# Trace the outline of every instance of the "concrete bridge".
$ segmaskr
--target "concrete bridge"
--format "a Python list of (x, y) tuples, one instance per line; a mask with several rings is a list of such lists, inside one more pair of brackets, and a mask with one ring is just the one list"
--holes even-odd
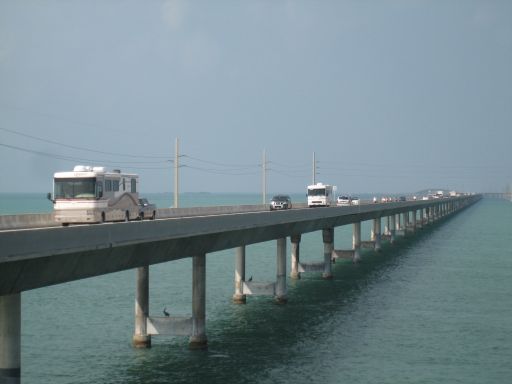
[[(135, 297), (135, 328), (133, 340), (134, 347), (151, 347), (151, 335), (165, 334), (188, 335), (190, 348), (207, 348), (205, 299), (206, 285), (206, 255), (212, 252), (235, 248), (235, 275), (233, 300), (237, 303), (245, 303), (247, 295), (270, 295), (280, 304), (287, 303), (287, 236), (291, 241), (290, 279), (298, 279), (303, 272), (317, 272), (327, 279), (332, 278), (332, 262), (338, 258), (351, 258), (355, 263), (359, 260), (361, 247), (370, 247), (378, 251), (383, 241), (394, 242), (397, 235), (403, 235), (455, 213), (479, 200), (482, 195), (474, 195), (431, 200), (368, 204), (346, 207), (304, 208), (270, 212), (266, 206), (220, 207), (158, 210), (158, 220), (63, 227), (55, 225), (50, 215), (0, 217), (0, 383), (19, 383), (21, 363), (21, 295), (23, 291), (129, 269), (138, 269)], [(192, 258), (192, 317), (152, 317), (149, 313), (149, 265), (183, 258)], [(245, 281), (245, 249), (247, 245), (276, 239), (276, 280), (270, 283)], [(300, 246), (301, 234), (322, 230), (323, 246), (323, 258), (315, 263), (300, 263)], [(349, 224), (353, 225), (353, 244), (350, 250), (334, 250), (334, 227)], [(371, 241), (361, 242), (361, 221), (373, 220)], [(380, 230), (384, 220), (384, 231)]]
[(512, 192), (488, 192), (484, 193), (481, 193), (482, 197), (487, 198), (500, 199), (504, 199), (512, 201)]

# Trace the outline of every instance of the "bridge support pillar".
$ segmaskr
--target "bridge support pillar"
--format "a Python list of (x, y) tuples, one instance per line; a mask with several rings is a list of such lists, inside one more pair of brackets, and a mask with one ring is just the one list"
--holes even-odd
[(291, 270), (290, 277), (293, 279), (300, 279), (300, 274), (298, 270), (299, 263), (300, 259), (300, 244), (301, 236), (300, 234), (298, 235), (292, 235), (290, 239), (291, 239)]
[(192, 333), (189, 339), (189, 349), (207, 349), (207, 340), (205, 328), (206, 322), (206, 255), (203, 254), (193, 257), (192, 284)]
[(277, 263), (276, 284), (276, 288), (275, 299), (276, 303), (281, 304), (285, 304), (287, 301), (286, 271), (286, 238), (277, 239)]
[(246, 295), (243, 294), (243, 283), (245, 280), (245, 260), (246, 250), (245, 246), (241, 246), (236, 248), (235, 261), (235, 292), (233, 296), (233, 302), (237, 304), (246, 304)]
[(396, 224), (395, 220), (395, 216), (394, 214), (389, 217), (390, 221), (390, 243), (394, 243), (395, 241)]
[(390, 228), (390, 216), (387, 216), (386, 219), (386, 223), (384, 229), (384, 234), (385, 236), (389, 236), (391, 235)]
[(11, 384), (17, 384), (21, 383), (21, 293), (16, 294), (0, 296), (0, 383)]
[(381, 248), (381, 219), (380, 217), (373, 220), (373, 239), (375, 242), (375, 250), (380, 252)]
[(412, 213), (412, 230), (415, 231), (416, 231), (417, 225), (417, 210), (413, 210)]
[(334, 248), (334, 228), (328, 228), (322, 230), (323, 241), (324, 245), (324, 270), (322, 276), (325, 279), (332, 279), (332, 267), (331, 265), (332, 255)]
[(353, 249), (354, 253), (353, 260), (354, 262), (358, 262), (360, 259), (361, 236), (361, 222), (355, 222), (357, 223), (353, 223)]
[(151, 335), (148, 335), (147, 330), (147, 321), (149, 314), (149, 266), (145, 266), (137, 268), (136, 285), (135, 316), (135, 330), (132, 341), (134, 347), (139, 348), (151, 348)]

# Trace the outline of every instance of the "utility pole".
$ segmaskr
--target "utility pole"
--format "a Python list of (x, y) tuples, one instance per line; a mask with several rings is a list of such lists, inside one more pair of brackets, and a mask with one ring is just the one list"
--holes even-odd
[(178, 208), (179, 206), (179, 195), (178, 197), (179, 191), (179, 140), (180, 139), (176, 138), (175, 143), (175, 150), (174, 171), (174, 208)]
[(317, 184), (316, 183), (316, 163), (315, 152), (313, 152), (313, 158), (312, 171), (312, 175), (313, 185)]
[(263, 152), (262, 165), (262, 202), (264, 206), (266, 203), (266, 157), (266, 151), (264, 148)]

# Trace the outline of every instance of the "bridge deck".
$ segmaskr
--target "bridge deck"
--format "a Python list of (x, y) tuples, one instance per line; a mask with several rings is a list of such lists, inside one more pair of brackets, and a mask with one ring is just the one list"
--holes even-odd
[(478, 196), (422, 201), (369, 204), (349, 207), (309, 208), (279, 211), (237, 212), (201, 216), (197, 211), (198, 216), (163, 219), (151, 221), (56, 227), (0, 231), (0, 296), (45, 286), (193, 256), (241, 246), (368, 220), (439, 205), (451, 201), (476, 201)]

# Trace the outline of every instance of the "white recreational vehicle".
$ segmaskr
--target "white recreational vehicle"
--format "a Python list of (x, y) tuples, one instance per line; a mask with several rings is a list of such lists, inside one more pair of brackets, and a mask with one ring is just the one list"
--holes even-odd
[(308, 207), (319, 206), (329, 206), (334, 203), (334, 192), (337, 188), (333, 186), (320, 183), (315, 184), (307, 186), (307, 191)]
[(54, 219), (64, 225), (71, 223), (97, 223), (109, 221), (126, 221), (136, 219), (155, 219), (156, 209), (154, 205), (141, 202), (138, 193), (138, 174), (121, 173), (120, 169), (107, 172), (104, 167), (75, 166), (72, 172), (58, 172), (54, 174), (53, 198), (48, 194), (54, 205)]

